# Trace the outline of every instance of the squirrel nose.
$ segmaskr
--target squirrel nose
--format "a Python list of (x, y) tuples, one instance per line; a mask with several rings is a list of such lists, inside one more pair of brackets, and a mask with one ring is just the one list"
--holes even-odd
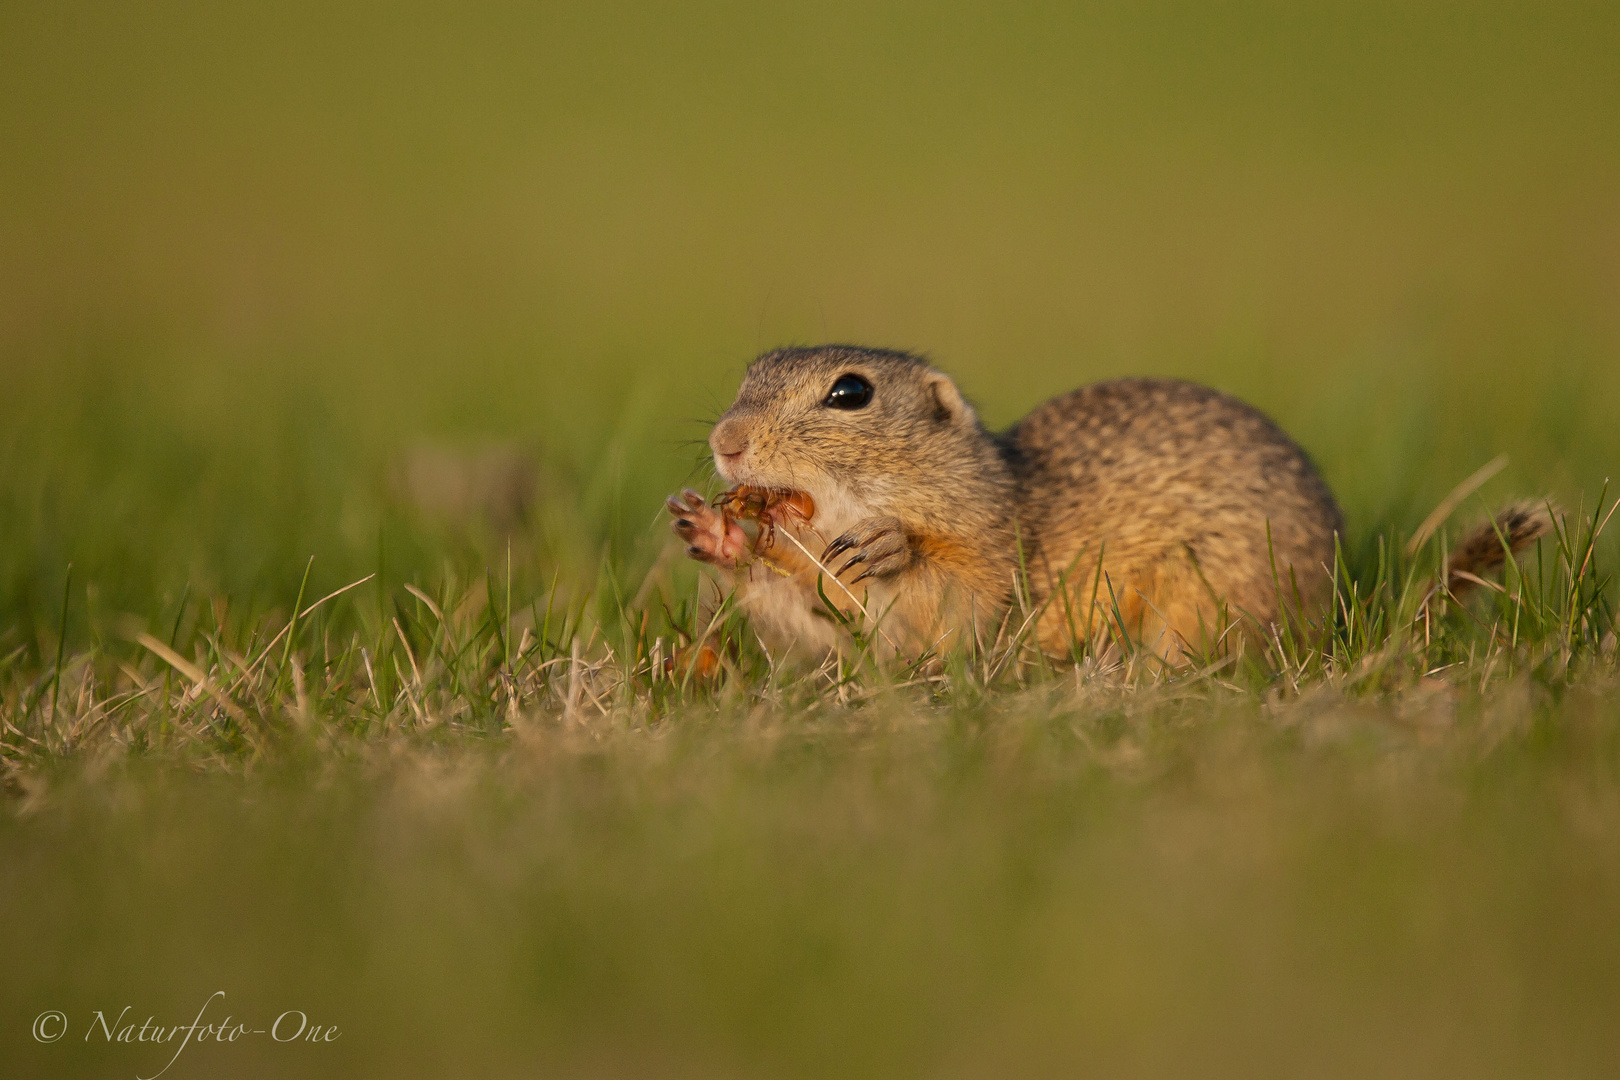
[(709, 442), (714, 452), (723, 458), (730, 459), (737, 457), (748, 447), (749, 433), (747, 424), (738, 418), (732, 417), (722, 420), (713, 430), (709, 438)]

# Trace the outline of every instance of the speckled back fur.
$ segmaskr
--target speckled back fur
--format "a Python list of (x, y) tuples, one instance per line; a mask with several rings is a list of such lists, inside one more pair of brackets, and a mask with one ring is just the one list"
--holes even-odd
[(1317, 612), (1330, 591), (1336, 533), (1342, 529), (1341, 511), (1305, 453), (1258, 409), (1209, 388), (1177, 380), (1131, 378), (1087, 386), (1050, 400), (1025, 417), (1003, 439), (1015, 451), (1019, 520), (1031, 539), (1030, 576), (1039, 594), (1069, 580), (1071, 601), (1051, 604), (1041, 624), (1041, 639), (1051, 647), (1073, 629), (1096, 633), (1099, 618), (1168, 656), (1184, 645), (1190, 653), (1206, 651), (1235, 616), (1246, 614), (1262, 628), (1297, 600)]

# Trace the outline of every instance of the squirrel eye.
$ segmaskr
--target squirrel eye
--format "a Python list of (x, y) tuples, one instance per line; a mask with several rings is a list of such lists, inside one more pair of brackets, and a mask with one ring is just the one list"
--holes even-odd
[(873, 395), (873, 386), (860, 375), (849, 373), (840, 376), (834, 383), (823, 403), (826, 407), (845, 410), (855, 410), (865, 407), (870, 401)]

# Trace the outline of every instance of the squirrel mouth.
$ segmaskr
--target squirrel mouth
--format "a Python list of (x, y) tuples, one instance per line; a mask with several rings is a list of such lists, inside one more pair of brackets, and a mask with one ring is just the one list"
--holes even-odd
[(713, 458), (716, 473), (721, 480), (729, 485), (736, 485), (750, 482), (746, 469), (742, 468), (740, 460), (742, 454), (725, 455), (715, 452)]
[(764, 489), (792, 489), (794, 485), (782, 482), (744, 464), (741, 460), (744, 454), (722, 455), (717, 452), (714, 456), (716, 471), (720, 479), (730, 486), (746, 486)]

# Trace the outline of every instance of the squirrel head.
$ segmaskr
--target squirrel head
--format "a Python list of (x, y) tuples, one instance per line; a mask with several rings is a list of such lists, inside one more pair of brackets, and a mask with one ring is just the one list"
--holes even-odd
[(783, 348), (761, 355), (749, 366), (735, 402), (716, 424), (709, 439), (717, 472), (728, 483), (806, 491), (821, 506), (847, 506), (849, 514), (898, 513), (950, 485), (953, 477), (981, 468), (992, 441), (951, 379), (920, 358), (904, 352), (830, 345), (810, 348)]

